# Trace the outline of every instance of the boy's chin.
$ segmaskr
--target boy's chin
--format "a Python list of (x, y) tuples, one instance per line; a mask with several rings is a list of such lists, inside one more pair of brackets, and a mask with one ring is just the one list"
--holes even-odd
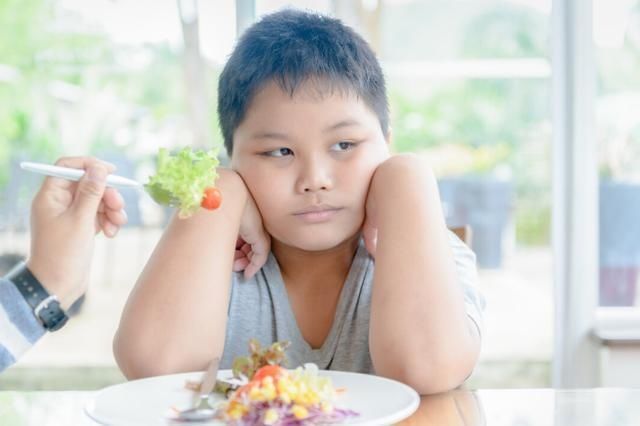
[(356, 232), (353, 232), (349, 234), (346, 233), (342, 235), (315, 235), (311, 236), (305, 235), (298, 236), (282, 241), (287, 245), (298, 248), (298, 249), (308, 251), (324, 251), (334, 249), (354, 237)]

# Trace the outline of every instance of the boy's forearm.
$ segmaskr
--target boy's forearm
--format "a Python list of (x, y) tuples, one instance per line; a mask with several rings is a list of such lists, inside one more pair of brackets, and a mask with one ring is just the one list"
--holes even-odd
[(443, 391), (459, 385), (473, 369), (479, 352), (479, 340), (466, 315), (462, 291), (456, 281), (456, 271), (442, 212), (435, 179), (430, 169), (416, 156), (397, 156), (388, 160), (377, 169), (372, 181), (369, 196), (373, 198), (378, 235), (371, 315), (370, 340), (372, 359), (377, 373), (404, 381), (424, 393)]
[(214, 356), (220, 356), (223, 350), (234, 250), (241, 217), (247, 197), (247, 191), (241, 179), (234, 171), (222, 170), (217, 185), (223, 195), (223, 201), (220, 208), (214, 212), (201, 210), (189, 219), (173, 219), (153, 253), (126, 304), (114, 342), (114, 352), (119, 365), (127, 377), (131, 378), (203, 369)]

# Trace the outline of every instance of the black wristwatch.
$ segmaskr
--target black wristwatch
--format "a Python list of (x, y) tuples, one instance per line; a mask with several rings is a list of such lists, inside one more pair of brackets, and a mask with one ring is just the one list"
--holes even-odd
[(54, 295), (50, 295), (38, 280), (31, 272), (23, 262), (12, 269), (5, 277), (14, 284), (32, 309), (35, 316), (47, 331), (55, 331), (63, 327), (69, 318), (61, 307), (58, 298)]

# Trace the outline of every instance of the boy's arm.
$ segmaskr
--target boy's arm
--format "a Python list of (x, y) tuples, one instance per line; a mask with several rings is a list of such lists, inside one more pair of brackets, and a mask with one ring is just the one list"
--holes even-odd
[(113, 345), (116, 361), (127, 378), (134, 378), (204, 369), (213, 357), (222, 355), (224, 343), (235, 244), (248, 195), (248, 191), (238, 174), (230, 170), (220, 169), (217, 185), (224, 197), (221, 206), (214, 212), (201, 209), (189, 219), (174, 218), (159, 242), (127, 301)]
[(370, 348), (374, 368), (377, 374), (393, 378), (408, 384), (423, 394), (449, 390), (461, 384), (472, 371), (479, 354), (480, 340), (477, 327), (465, 312), (463, 291), (457, 282), (455, 266), (440, 203), (436, 181), (430, 168), (417, 157), (409, 155), (393, 156), (380, 165), (373, 176), (367, 202), (367, 218), (377, 227), (377, 241), (370, 327)]

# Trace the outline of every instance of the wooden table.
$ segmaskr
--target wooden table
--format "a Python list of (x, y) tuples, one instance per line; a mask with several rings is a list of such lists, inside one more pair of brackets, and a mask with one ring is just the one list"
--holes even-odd
[[(414, 425), (429, 426), (468, 425), (513, 426), (596, 426), (623, 426), (640, 425), (640, 390), (603, 388), (604, 389), (564, 390), (542, 389), (480, 390), (474, 391), (458, 390), (443, 394), (422, 397), (419, 409), (411, 417), (399, 424), (405, 426)], [(0, 425), (6, 426), (39, 425), (45, 426), (62, 425), (87, 425), (97, 425), (84, 414), (84, 405), (94, 396), (96, 392), (22, 392), (0, 391)]]

